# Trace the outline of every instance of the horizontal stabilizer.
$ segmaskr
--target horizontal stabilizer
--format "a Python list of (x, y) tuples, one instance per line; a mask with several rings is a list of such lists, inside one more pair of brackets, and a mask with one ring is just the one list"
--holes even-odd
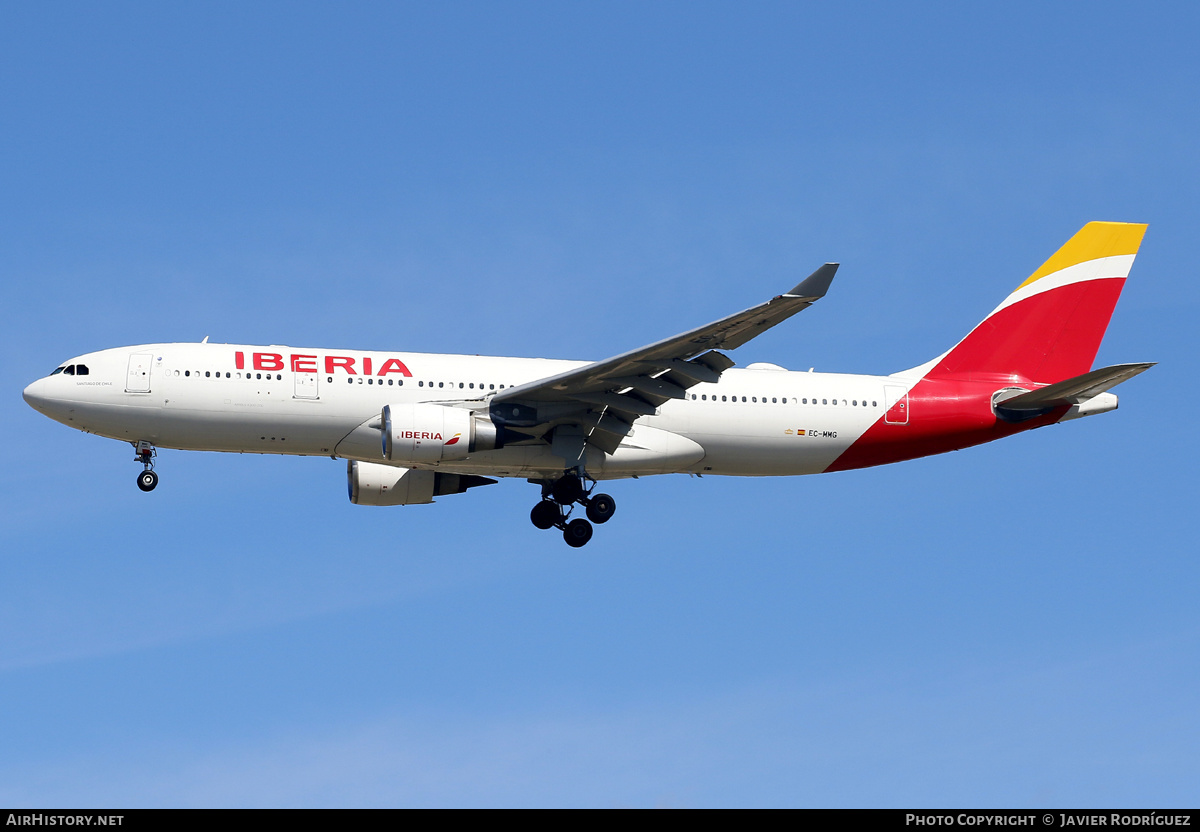
[(997, 411), (1042, 411), (1056, 407), (1080, 404), (1141, 373), (1153, 366), (1155, 362), (1116, 365), (1099, 369), (1032, 391), (1019, 394), (996, 402)]

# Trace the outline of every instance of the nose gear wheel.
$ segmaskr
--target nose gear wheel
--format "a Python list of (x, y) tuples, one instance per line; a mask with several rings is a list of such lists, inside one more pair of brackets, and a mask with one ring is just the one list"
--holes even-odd
[(159, 475), (153, 470), (154, 466), (153, 461), (157, 454), (157, 450), (153, 444), (144, 440), (135, 443), (135, 461), (143, 464), (143, 471), (137, 476), (137, 487), (144, 492), (150, 492), (158, 485)]

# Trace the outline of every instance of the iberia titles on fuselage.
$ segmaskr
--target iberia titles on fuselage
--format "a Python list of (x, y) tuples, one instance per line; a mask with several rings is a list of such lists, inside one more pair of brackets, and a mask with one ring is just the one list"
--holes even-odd
[(132, 443), (143, 466), (138, 485), (148, 491), (158, 483), (152, 462), (158, 448), (332, 456), (348, 460), (348, 483), (352, 501), (370, 506), (424, 503), (505, 477), (528, 478), (543, 489), (530, 517), (539, 528), (559, 527), (570, 545), (584, 545), (593, 533), (588, 521), (570, 515), (580, 505), (594, 524), (608, 521), (616, 507), (611, 497), (593, 491), (600, 480), (664, 473), (752, 476), (812, 474), (881, 464), (962, 448), (1033, 428), (1116, 408), (1110, 388), (1153, 365), (1130, 364), (1090, 369), (1145, 230), (1145, 225), (1090, 222), (957, 345), (921, 367), (884, 376), (791, 372), (767, 363), (736, 370), (726, 353), (824, 297), (838, 266), (828, 263), (784, 295), (695, 330), (598, 362), (200, 343), (153, 344), (104, 350), (73, 358), (25, 389), (25, 400), (48, 417), (87, 432)]

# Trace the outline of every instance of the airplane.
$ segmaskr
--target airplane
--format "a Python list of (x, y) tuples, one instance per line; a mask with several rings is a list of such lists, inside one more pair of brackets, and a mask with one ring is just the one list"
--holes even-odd
[(825, 297), (839, 265), (827, 262), (784, 295), (693, 330), (597, 362), (208, 343), (149, 344), (102, 350), (72, 358), (24, 389), (23, 397), (35, 410), (74, 429), (130, 443), (142, 468), (137, 487), (148, 493), (158, 484), (157, 448), (325, 456), (347, 460), (348, 495), (353, 504), (371, 506), (424, 504), (505, 478), (524, 478), (542, 489), (529, 517), (538, 529), (558, 528), (569, 546), (581, 547), (615, 514), (615, 499), (595, 490), (601, 481), (671, 473), (737, 476), (789, 476), (859, 469), (961, 449), (1043, 426), (1115, 410), (1119, 400), (1108, 390), (1146, 370), (1153, 362), (1091, 367), (1146, 229), (1144, 224), (1089, 222), (954, 347), (918, 367), (883, 376), (796, 372), (765, 362), (738, 369), (726, 354)]

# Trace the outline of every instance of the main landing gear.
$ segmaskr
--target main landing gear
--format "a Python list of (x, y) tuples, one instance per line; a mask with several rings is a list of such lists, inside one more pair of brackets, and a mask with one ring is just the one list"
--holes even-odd
[[(593, 480), (590, 488), (586, 487), (582, 478), (577, 473), (567, 473), (563, 477), (543, 485), (543, 499), (532, 508), (530, 515), (531, 522), (538, 528), (545, 530), (555, 527), (562, 530), (565, 543), (575, 548), (583, 547), (593, 536), (592, 523), (599, 524), (607, 522), (615, 512), (615, 500), (608, 494), (589, 494), (596, 484)], [(569, 519), (575, 504), (584, 506), (588, 520), (581, 518)]]
[(135, 446), (135, 461), (143, 463), (143, 471), (138, 475), (137, 482), (138, 488), (144, 492), (150, 492), (157, 486), (159, 479), (158, 475), (153, 469), (154, 465), (153, 460), (157, 452), (153, 444), (144, 440), (138, 442)]

